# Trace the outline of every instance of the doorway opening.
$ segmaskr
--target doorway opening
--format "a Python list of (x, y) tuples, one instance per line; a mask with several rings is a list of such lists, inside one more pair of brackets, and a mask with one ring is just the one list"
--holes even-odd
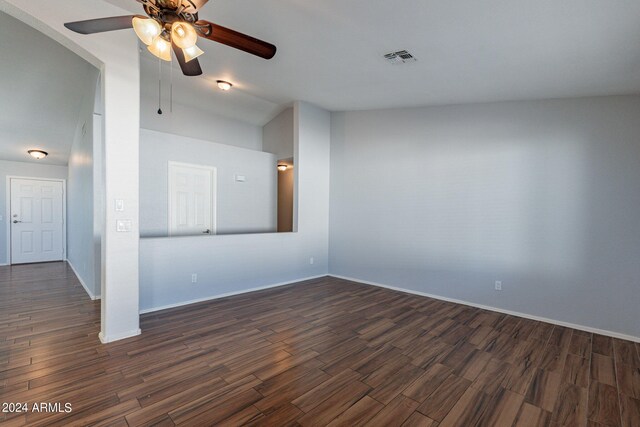
[(278, 196), (277, 203), (277, 232), (293, 232), (293, 226), (294, 189), (294, 181), (295, 179), (293, 158), (278, 161), (278, 183), (277, 192)]

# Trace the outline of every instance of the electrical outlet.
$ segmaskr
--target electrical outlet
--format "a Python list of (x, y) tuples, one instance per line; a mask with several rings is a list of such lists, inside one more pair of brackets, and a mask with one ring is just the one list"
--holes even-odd
[(498, 291), (502, 291), (502, 281), (495, 281), (495, 290)]
[(191, 277), (191, 282), (193, 283), (197, 283), (198, 279), (198, 275), (195, 273), (193, 273)]
[(309, 264), (312, 265), (314, 264), (314, 259), (315, 258), (311, 257), (309, 259)]

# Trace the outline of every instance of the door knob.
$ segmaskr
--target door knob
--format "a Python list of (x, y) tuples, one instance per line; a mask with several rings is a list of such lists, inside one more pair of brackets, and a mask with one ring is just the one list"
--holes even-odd
[(16, 224), (16, 223), (20, 223), (23, 221), (13, 220), (13, 223)]
[(210, 234), (211, 233), (210, 229), (208, 229), (204, 231), (203, 234)]

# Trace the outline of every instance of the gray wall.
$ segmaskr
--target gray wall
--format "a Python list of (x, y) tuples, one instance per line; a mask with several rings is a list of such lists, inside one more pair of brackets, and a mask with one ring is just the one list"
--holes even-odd
[[(330, 273), (639, 337), (640, 273), (640, 97), (628, 96), (521, 102), (395, 110), (333, 113), (332, 117), (331, 178)], [(503, 280), (503, 292), (494, 291), (495, 280)]]
[[(216, 224), (217, 234), (276, 232), (277, 173), (275, 155), (233, 146), (142, 129), (140, 141), (140, 232), (142, 237), (168, 236), (168, 162), (172, 161), (217, 167), (217, 179)], [(234, 179), (236, 175), (245, 175), (246, 182), (238, 182)]]
[(0, 264), (5, 264), (9, 263), (7, 249), (8, 240), (7, 227), (9, 219), (7, 201), (7, 176), (33, 177), (40, 178), (67, 179), (68, 171), (67, 166), (59, 166), (21, 162), (16, 162), (0, 160), (0, 215), (2, 219), (0, 222)]
[(157, 115), (158, 108), (157, 99), (141, 96), (141, 109), (140, 128), (178, 135), (256, 150), (262, 150), (262, 127), (238, 120), (220, 116), (209, 112), (175, 103), (171, 113), (167, 104), (163, 104), (163, 115)]
[(94, 177), (94, 101), (99, 71), (94, 70), (94, 78), (84, 90), (85, 95), (82, 100), (77, 127), (68, 163), (67, 208), (68, 225), (67, 230), (67, 258), (80, 280), (86, 287), (91, 297), (95, 299), (101, 293), (99, 281), (96, 281), (96, 249), (94, 241)]
[[(295, 151), (296, 163), (300, 165), (297, 178), (299, 191), (298, 195), (300, 219), (297, 233), (275, 233), (263, 234), (140, 239), (140, 309), (148, 310), (186, 302), (314, 276), (327, 274), (329, 209), (329, 174), (330, 116), (328, 112), (304, 103), (298, 103), (295, 108)], [(191, 284), (191, 273), (198, 273), (198, 283)], [(309, 263), (312, 256), (315, 263)]]
[(272, 153), (276, 155), (277, 160), (289, 159), (293, 157), (294, 131), (294, 118), (293, 107), (285, 110), (265, 125), (262, 130), (262, 147), (263, 151)]

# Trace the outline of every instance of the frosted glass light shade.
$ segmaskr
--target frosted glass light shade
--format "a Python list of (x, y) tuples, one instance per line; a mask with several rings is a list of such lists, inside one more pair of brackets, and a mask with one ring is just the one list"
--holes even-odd
[(163, 37), (157, 36), (153, 41), (148, 47), (148, 49), (152, 54), (161, 59), (170, 63), (171, 59), (171, 44), (162, 38)]
[(217, 85), (219, 88), (220, 89), (224, 91), (229, 91), (232, 87), (233, 85), (229, 82), (221, 80), (217, 80)]
[(28, 150), (28, 154), (35, 158), (35, 159), (39, 160), (47, 156), (49, 154), (46, 152), (41, 150), (37, 150), (35, 149), (33, 150)]
[(188, 62), (198, 57), (205, 53), (196, 45), (193, 46), (189, 48), (183, 49), (183, 52), (185, 57), (185, 61)]
[(160, 24), (156, 21), (152, 19), (148, 19), (135, 17), (132, 20), (133, 27), (136, 34), (142, 42), (148, 46), (152, 44), (153, 40), (158, 36), (159, 36), (162, 30)]
[(189, 24), (185, 22), (175, 22), (172, 26), (171, 37), (172, 35), (172, 41), (179, 47), (183, 49), (187, 49), (192, 47), (196, 45), (197, 39), (197, 34), (194, 28)]

